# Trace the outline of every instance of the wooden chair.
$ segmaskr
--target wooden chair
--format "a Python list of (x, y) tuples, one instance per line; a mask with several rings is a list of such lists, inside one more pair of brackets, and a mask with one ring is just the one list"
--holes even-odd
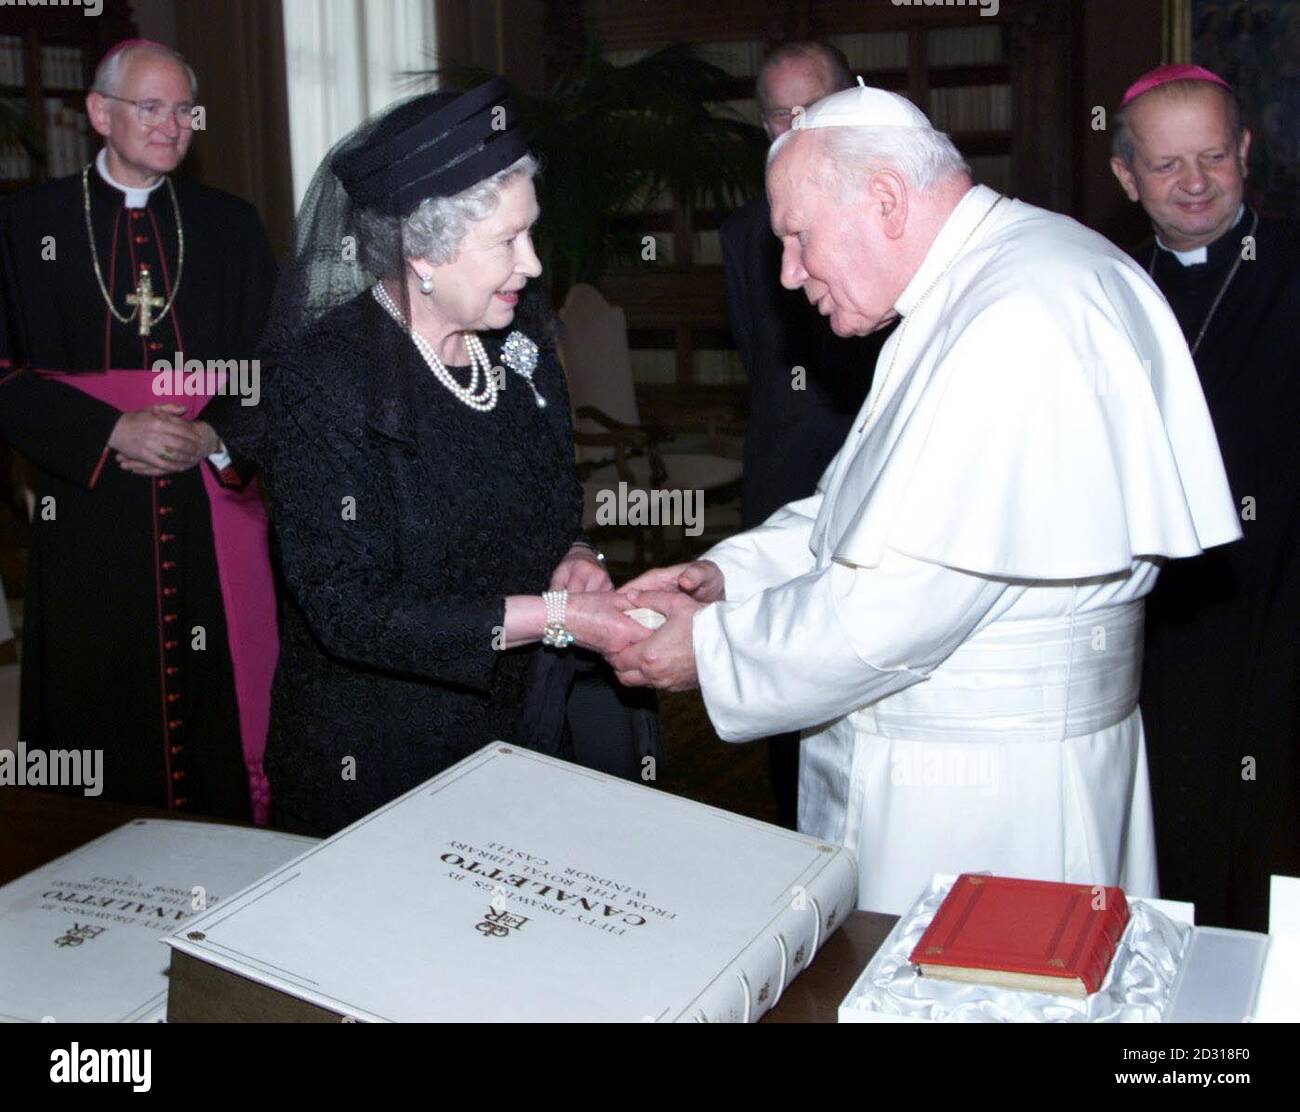
[[(705, 505), (711, 498), (734, 494), (741, 476), (741, 461), (710, 453), (662, 451), (661, 446), (671, 442), (674, 434), (662, 428), (642, 423), (635, 395), (624, 310), (609, 304), (595, 287), (581, 283), (571, 288), (560, 312), (563, 327), (560, 339), (560, 353), (566, 372), (574, 419), (576, 457), (585, 493), (584, 528), (590, 531), (603, 527), (597, 516), (602, 501), (617, 493), (621, 483), (627, 492), (702, 491)], [(620, 523), (606, 528), (632, 532), (637, 569), (670, 562), (676, 548), (667, 538), (681, 529), (662, 522), (657, 525)]]

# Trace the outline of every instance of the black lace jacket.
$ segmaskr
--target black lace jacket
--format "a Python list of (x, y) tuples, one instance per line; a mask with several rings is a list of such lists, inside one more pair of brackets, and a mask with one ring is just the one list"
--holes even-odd
[[(519, 720), (537, 647), (500, 651), (506, 595), (541, 592), (581, 528), (582, 494), (574, 469), (568, 398), (552, 345), (534, 334), (542, 353), (533, 379), (548, 405), (540, 409), (528, 384), (511, 370), (493, 411), (475, 412), (439, 383), (407, 337), (367, 292), (326, 315), (292, 356), (263, 369), (262, 401), (242, 419), (218, 430), (231, 446), (256, 460), (263, 468), (285, 592), (266, 763), (280, 822), (325, 835), (356, 819), (496, 738), (529, 742)], [(495, 366), (507, 332), (482, 337)]]

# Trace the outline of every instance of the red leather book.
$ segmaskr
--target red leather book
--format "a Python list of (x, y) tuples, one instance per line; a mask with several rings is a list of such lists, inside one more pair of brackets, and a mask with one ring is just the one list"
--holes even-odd
[(926, 976), (1082, 997), (1100, 988), (1130, 915), (1123, 889), (972, 874), (959, 876), (908, 959)]

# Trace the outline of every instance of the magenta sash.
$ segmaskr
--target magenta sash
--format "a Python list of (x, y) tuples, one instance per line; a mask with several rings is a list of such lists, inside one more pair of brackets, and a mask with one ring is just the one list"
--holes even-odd
[[(199, 467), (210, 505), (217, 568), (225, 615), (244, 759), (248, 777), (254, 823), (266, 826), (270, 816), (270, 788), (262, 764), (269, 721), (271, 685), (278, 654), (278, 634), (273, 579), (269, 556), (267, 519), (255, 479), (241, 490), (223, 487), (209, 466), (202, 462)], [(159, 396), (152, 391), (156, 373), (146, 370), (110, 370), (103, 372), (67, 374), (41, 372), (42, 376), (74, 387), (125, 412), (165, 404), (184, 405), (186, 419), (196, 419), (213, 395)], [(217, 380), (224, 386), (225, 375), (222, 371)]]

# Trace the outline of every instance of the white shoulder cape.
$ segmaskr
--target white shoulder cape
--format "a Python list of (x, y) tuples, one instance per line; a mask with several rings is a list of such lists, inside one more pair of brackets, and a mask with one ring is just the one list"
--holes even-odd
[[(859, 567), (878, 567), (886, 547), (923, 560), (997, 578), (1074, 580), (1129, 570), (1136, 557), (1182, 557), (1239, 538), (1241, 529), (1196, 371), (1175, 317), (1155, 285), (1117, 247), (1071, 220), (1018, 202), (1003, 202), (889, 342), (879, 358), (874, 387), (846, 443), (823, 479), (827, 496), (812, 535), (812, 550)], [(963, 202), (967, 221), (983, 212), (993, 192), (977, 186)], [(865, 436), (858, 433), (880, 390), (883, 398)], [(934, 245), (955, 254), (952, 234)]]

